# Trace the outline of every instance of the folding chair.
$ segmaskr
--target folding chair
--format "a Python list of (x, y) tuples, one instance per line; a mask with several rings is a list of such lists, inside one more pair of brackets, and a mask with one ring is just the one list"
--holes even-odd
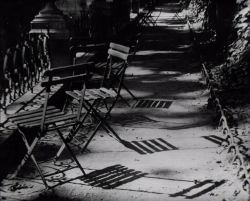
[[(140, 14), (140, 21), (139, 23), (143, 26), (150, 26), (152, 25), (153, 27), (157, 25), (156, 23), (156, 19), (155, 21), (153, 15), (152, 15), (154, 10), (154, 6), (153, 6), (150, 4), (146, 4), (146, 6), (142, 11)], [(158, 20), (158, 17), (157, 18)]]
[(186, 23), (186, 21), (184, 17), (183, 19), (180, 15), (180, 14), (183, 10), (184, 8), (185, 10), (186, 5), (185, 1), (181, 1), (181, 0), (178, 2), (180, 6), (178, 10), (174, 12), (176, 13), (175, 14), (172, 19), (177, 18), (177, 20), (179, 20), (181, 22)]
[[(76, 46), (71, 46), (70, 48), (70, 52), (72, 63), (75, 64), (77, 63), (77, 60), (83, 60), (84, 62), (90, 60), (99, 52), (104, 52), (107, 48), (107, 47), (106, 43), (90, 43), (92, 44), (87, 44)], [(80, 63), (82, 63), (81, 61)]]
[[(103, 74), (105, 74), (106, 67), (111, 64), (113, 67), (109, 69), (111, 70), (109, 73), (113, 74), (114, 81), (117, 80), (119, 83), (119, 79), (117, 79), (116, 80), (116, 76), (114, 76), (116, 69), (120, 65), (122, 65), (122, 60), (118, 61), (117, 60), (115, 61), (108, 55), (107, 61), (105, 62), (99, 62), (95, 63), (95, 67), (93, 70), (93, 71), (95, 74), (93, 78), (93, 79), (98, 80), (102, 79), (103, 78)], [(110, 43), (109, 48), (114, 50), (123, 54), (129, 54), (130, 50), (130, 48), (123, 45), (118, 44), (114, 43)], [(75, 50), (86, 50), (86, 52), (90, 51), (94, 51), (97, 47), (97, 50), (104, 50), (102, 49), (106, 47), (106, 45), (102, 43), (98, 44), (89, 45), (85, 47), (79, 47), (76, 49)], [(123, 80), (121, 84), (123, 89), (128, 92), (128, 93), (135, 101), (139, 100), (137, 98), (129, 89), (124, 83), (124, 81)], [(118, 96), (129, 106), (130, 106), (128, 102), (120, 95)], [(76, 62), (77, 57), (76, 56), (73, 60), (74, 65)], [(127, 60), (126, 58), (126, 63), (128, 63)], [(75, 51), (74, 52), (75, 55)], [(101, 74), (101, 78), (100, 76)]]
[[(123, 46), (111, 43), (108, 52), (108, 63), (106, 66), (101, 87), (96, 89), (86, 89), (84, 98), (83, 102), (83, 106), (87, 112), (85, 116), (86, 118), (89, 114), (97, 123), (91, 134), (82, 147), (82, 152), (84, 152), (89, 144), (96, 134), (98, 130), (102, 127), (104, 130), (118, 141), (123, 144), (124, 140), (122, 140), (119, 136), (109, 124), (107, 120), (111, 112), (119, 98), (121, 98), (120, 92), (123, 85), (123, 81), (125, 73), (127, 66), (127, 61), (129, 49), (128, 47)], [(80, 101), (80, 90), (74, 90), (65, 92), (71, 97), (76, 100)], [(63, 144), (57, 154), (56, 159), (60, 156), (65, 147), (65, 144)], [(74, 139), (74, 135), (69, 135), (66, 138), (67, 141), (71, 141)], [(116, 51), (117, 48), (123, 49), (123, 52)], [(104, 105), (106, 109), (104, 113), (101, 107)], [(122, 63), (113, 63), (114, 60), (118, 60)]]
[[(110, 50), (115, 50), (115, 51), (127, 54), (129, 53), (130, 48), (127, 47), (119, 44), (114, 43), (110, 43)], [(125, 90), (126, 90), (129, 95), (135, 100), (137, 101), (138, 100), (137, 98), (129, 89), (124, 83), (124, 78), (121, 83), (121, 87)], [(115, 76), (114, 73), (115, 75), (113, 68), (114, 70), (114, 67), (111, 69), (110, 73), (113, 74), (113, 75), (117, 82), (119, 82), (118, 76)], [(115, 56), (109, 55), (110, 59), (110, 63), (112, 66), (112, 57), (113, 57)], [(127, 58), (126, 60), (126, 66), (127, 64)], [(109, 62), (109, 57), (108, 60)], [(119, 66), (119, 61), (118, 64)], [(121, 96), (120, 97), (123, 99)], [(128, 105), (130, 106), (129, 103)]]
[[(44, 75), (49, 79), (42, 81), (41, 86), (45, 88), (46, 92), (45, 101), (43, 107), (36, 110), (25, 112), (21, 112), (9, 117), (9, 120), (16, 125), (21, 136), (27, 151), (25, 155), (15, 171), (11, 176), (11, 178), (15, 177), (24, 165), (29, 158), (31, 158), (41, 177), (44, 184), (47, 189), (60, 185), (79, 178), (79, 177), (67, 180), (59, 183), (53, 186), (49, 186), (46, 176), (51, 176), (54, 174), (44, 175), (34, 155), (33, 151), (36, 146), (43, 137), (50, 131), (56, 131), (65, 146), (69, 152), (72, 158), (75, 161), (77, 169), (78, 167), (84, 176), (85, 173), (80, 163), (71, 149), (61, 130), (67, 128), (71, 128), (68, 132), (73, 135), (78, 131), (78, 127), (82, 125), (81, 116), (83, 99), (85, 92), (85, 82), (88, 77), (88, 69), (92, 67), (94, 63), (86, 63), (78, 65), (56, 68), (45, 71)], [(51, 87), (55, 85), (61, 84), (68, 85), (75, 81), (79, 81), (83, 86), (81, 91), (79, 91), (79, 96), (80, 100), (77, 113), (72, 113), (68, 114), (53, 106), (48, 106), (48, 100), (50, 96)], [(57, 77), (60, 73), (61, 77)], [(56, 171), (55, 174), (59, 174)], [(67, 75), (70, 73), (72, 75)]]

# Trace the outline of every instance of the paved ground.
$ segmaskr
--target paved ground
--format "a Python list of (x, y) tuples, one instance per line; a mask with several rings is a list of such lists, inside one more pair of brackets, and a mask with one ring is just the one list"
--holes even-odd
[[(53, 191), (41, 195), (43, 188), (40, 178), (34, 178), (34, 168), (27, 166), (23, 173), (26, 178), (32, 176), (32, 179), (25, 179), (5, 180), (0, 190), (1, 198), (7, 200), (103, 200), (107, 201), (118, 200), (171, 200), (175, 201), (189, 199), (202, 201), (211, 200), (248, 200), (248, 195), (242, 189), (236, 175), (236, 169), (229, 163), (230, 157), (219, 145), (223, 140), (212, 124), (212, 113), (206, 109), (207, 98), (207, 91), (201, 81), (200, 73), (200, 67), (197, 57), (193, 51), (187, 27), (175, 18), (173, 10), (176, 6), (175, 2), (169, 1), (159, 6), (154, 14), (157, 16), (160, 9), (163, 11), (157, 21), (158, 26), (147, 29), (143, 35), (139, 51), (127, 70), (127, 86), (142, 100), (132, 108), (122, 107), (115, 108), (111, 123), (117, 132), (136, 149), (129, 149), (108, 136), (104, 131), (100, 131), (85, 154), (77, 153), (81, 163), (88, 173), (93, 172), (89, 179), (77, 180), (68, 184), (58, 187)], [(54, 139), (53, 135), (45, 139), (39, 150), (43, 152), (41, 158), (46, 159), (56, 149), (52, 141)], [(65, 159), (55, 164), (49, 161), (42, 166), (44, 171), (51, 172), (55, 167), (72, 166), (71, 162)], [(62, 180), (68, 177), (79, 176), (80, 172), (73, 169), (64, 174), (59, 174), (56, 179)], [(156, 100), (155, 104), (146, 100)], [(159, 108), (149, 108), (153, 105)]]

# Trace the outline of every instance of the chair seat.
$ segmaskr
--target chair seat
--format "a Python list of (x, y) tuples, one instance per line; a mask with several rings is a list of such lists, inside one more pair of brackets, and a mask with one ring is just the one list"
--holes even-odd
[[(19, 126), (20, 127), (27, 127), (29, 128), (38, 126), (42, 125), (41, 124), (43, 109), (41, 108), (36, 110), (25, 112), (21, 112), (10, 117), (10, 121)], [(56, 123), (63, 121), (72, 120), (76, 118), (76, 115), (68, 114), (63, 113), (60, 109), (58, 109), (53, 106), (50, 106), (47, 108), (46, 115), (45, 125)]]
[[(117, 94), (116, 93), (113, 89), (101, 88), (97, 89), (86, 89), (84, 99), (88, 101), (92, 100), (103, 99), (111, 98), (115, 98)], [(66, 95), (67, 94), (73, 98), (79, 100), (80, 100), (81, 91), (77, 90), (73, 90), (75, 91), (66, 91)]]

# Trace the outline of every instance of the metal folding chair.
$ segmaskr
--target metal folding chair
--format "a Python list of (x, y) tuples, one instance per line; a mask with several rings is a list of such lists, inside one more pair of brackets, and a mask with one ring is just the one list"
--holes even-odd
[[(89, 137), (84, 143), (82, 147), (82, 152), (86, 150), (87, 147), (96, 134), (99, 129), (102, 128), (109, 134), (117, 140), (123, 144), (124, 142), (109, 124), (107, 120), (110, 116), (111, 112), (118, 100), (121, 96), (120, 94), (123, 84), (124, 77), (127, 66), (127, 62), (129, 47), (121, 46), (111, 43), (108, 52), (108, 62), (106, 66), (104, 75), (102, 83), (100, 88), (92, 89), (86, 89), (84, 98), (83, 102), (83, 106), (86, 110), (85, 119), (90, 115), (97, 123), (95, 127)], [(74, 90), (65, 92), (71, 97), (76, 100), (80, 101), (80, 90)], [(65, 147), (65, 145), (62, 145), (56, 156), (57, 159), (61, 154)], [(74, 139), (74, 135), (69, 135), (66, 139), (67, 141), (71, 141)], [(123, 52), (116, 51), (118, 47), (123, 50)]]
[[(111, 69), (110, 73), (113, 74), (114, 81), (117, 76), (114, 76), (116, 69), (120, 65), (122, 65), (122, 60), (115, 61), (108, 55), (107, 61), (105, 62), (96, 62), (93, 71), (95, 74), (93, 78), (93, 79), (98, 80), (103, 79), (103, 74), (105, 74), (105, 70), (107, 65), (110, 65), (110, 61), (111, 62), (113, 67)], [(76, 56), (76, 52), (80, 53), (81, 51), (84, 52), (83, 49), (86, 52), (102, 50), (106, 47), (106, 45), (101, 43), (102, 44), (96, 44), (88, 45), (84, 47), (76, 47), (72, 48), (73, 56), (73, 64), (76, 64), (77, 57)], [(114, 50), (125, 54), (129, 54), (130, 50), (130, 48), (126, 46), (111, 42), (109, 46), (109, 49), (113, 49)], [(128, 92), (128, 93), (135, 101), (139, 100), (137, 98), (129, 89), (125, 84), (124, 81), (121, 84), (123, 89)], [(123, 97), (119, 95), (122, 100), (129, 106), (131, 105), (123, 98)], [(127, 61), (126, 59), (126, 63), (128, 63)], [(117, 81), (119, 82), (119, 78)]]
[[(129, 54), (130, 48), (119, 44), (114, 43), (110, 43), (110, 49), (108, 50), (113, 50), (119, 52), (123, 54)], [(121, 83), (121, 87), (135, 100), (137, 101), (138, 100), (137, 98), (129, 89), (125, 84), (123, 79)], [(108, 61), (108, 63), (110, 59), (110, 64), (116, 66), (123, 65), (123, 63), (120, 63), (112, 60), (113, 56), (109, 54)], [(119, 76), (116, 76), (115, 73), (115, 67), (111, 68), (110, 72), (113, 77), (115, 83), (115, 79), (118, 83), (120, 80), (116, 78), (119, 78)], [(124, 100), (124, 99), (120, 94), (119, 96), (120, 98)], [(126, 101), (125, 101), (128, 105), (129, 106), (130, 106), (128, 102)], [(127, 58), (125, 62), (127, 66)]]
[[(65, 146), (69, 152), (76, 165), (77, 169), (78, 167), (84, 176), (85, 174), (84, 170), (70, 147), (61, 130), (67, 128), (71, 128), (68, 132), (69, 135), (73, 135), (77, 132), (79, 127), (83, 125), (81, 120), (82, 116), (82, 105), (86, 87), (85, 86), (85, 82), (88, 77), (88, 69), (92, 67), (94, 63), (87, 63), (85, 64), (56, 68), (45, 71), (44, 76), (48, 78), (40, 84), (45, 88), (46, 93), (45, 100), (43, 107), (36, 110), (25, 112), (21, 112), (9, 117), (9, 120), (15, 124), (21, 136), (27, 151), (25, 155), (15, 171), (10, 177), (12, 178), (16, 176), (21, 169), (29, 158), (32, 160), (40, 175), (44, 184), (47, 189), (60, 185), (79, 178), (79, 177), (60, 182), (55, 185), (50, 186), (46, 178), (47, 176), (51, 176), (54, 174), (44, 175), (43, 172), (36, 159), (33, 151), (36, 146), (43, 137), (50, 131), (56, 131)], [(48, 100), (50, 96), (51, 87), (55, 85), (62, 84), (67, 85), (71, 84), (76, 81), (82, 84), (82, 90), (79, 91), (79, 96), (80, 100), (77, 112), (73, 113), (66, 113), (57, 108), (53, 106), (48, 106)], [(60, 73), (61, 77), (57, 77)], [(59, 174), (56, 171), (55, 174)]]
[(186, 5), (185, 1), (181, 1), (181, 0), (177, 3), (179, 3), (180, 7), (176, 10), (174, 15), (172, 19), (176, 19), (175, 18), (179, 21), (185, 23), (186, 23), (186, 21), (185, 17), (183, 17), (180, 15), (183, 10), (185, 9)]

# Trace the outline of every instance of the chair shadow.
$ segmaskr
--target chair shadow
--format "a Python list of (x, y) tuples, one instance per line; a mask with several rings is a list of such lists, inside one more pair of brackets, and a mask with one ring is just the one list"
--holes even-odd
[(128, 148), (140, 154), (151, 154), (159, 152), (174, 150), (178, 150), (178, 148), (161, 138), (158, 138), (154, 139), (145, 140), (137, 141), (133, 141), (129, 142), (127, 141), (123, 141), (123, 145)]
[(104, 189), (112, 189), (122, 185), (133, 181), (142, 177), (146, 175), (147, 174), (133, 169), (130, 169), (124, 166), (117, 164), (119, 165), (115, 165), (107, 167), (103, 169), (94, 171), (90, 173), (85, 177), (81, 180), (83, 181), (91, 186), (100, 187)]

